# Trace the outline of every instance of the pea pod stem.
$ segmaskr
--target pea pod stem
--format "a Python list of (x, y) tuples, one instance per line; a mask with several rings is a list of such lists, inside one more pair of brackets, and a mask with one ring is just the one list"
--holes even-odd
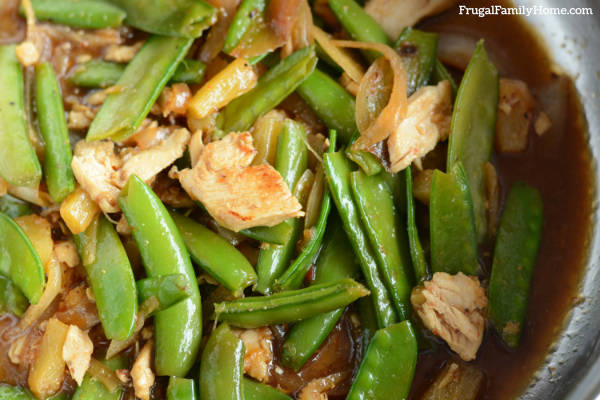
[(72, 153), (62, 99), (54, 72), (51, 65), (45, 61), (35, 66), (35, 85), (37, 116), (39, 130), (45, 142), (44, 173), (45, 180), (50, 196), (54, 202), (59, 203), (70, 193), (75, 189), (75, 182), (71, 166)]
[(138, 245), (142, 261), (149, 277), (178, 273), (185, 275), (191, 292), (190, 297), (165, 310), (158, 313), (154, 316), (156, 341), (155, 358), (157, 375), (184, 376), (195, 362), (202, 334), (201, 301), (194, 271), (183, 241), (174, 222), (163, 204), (153, 191), (137, 176), (132, 175), (121, 193), (119, 203), (128, 222), (132, 229), (133, 236)]
[[(48, 21), (77, 28), (86, 29), (95, 29), (112, 28), (120, 26), (126, 16), (125, 12), (119, 8), (105, 2), (96, 0), (31, 0), (31, 4), (34, 10), (36, 19), (42, 21)], [(21, 16), (25, 16), (24, 8), (21, 5), (19, 12)]]
[(192, 43), (192, 39), (155, 36), (151, 36), (127, 66), (117, 82), (123, 89), (117, 93), (110, 94), (101, 107), (93, 121), (86, 136), (86, 140), (96, 140), (110, 138), (117, 140), (124, 140), (133, 134), (147, 115), (166, 84), (189, 49)]

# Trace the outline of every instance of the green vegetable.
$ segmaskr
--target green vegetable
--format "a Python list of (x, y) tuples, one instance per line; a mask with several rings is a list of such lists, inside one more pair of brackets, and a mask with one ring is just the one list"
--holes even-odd
[(22, 216), (31, 214), (32, 212), (31, 206), (26, 202), (7, 194), (3, 195), (5, 196), (0, 196), (0, 212), (5, 214), (11, 218), (16, 218)]
[(193, 379), (180, 378), (174, 377), (170, 377), (169, 382), (167, 389), (167, 400), (198, 400), (198, 390), (196, 389), (196, 385)]
[(390, 296), (379, 274), (377, 263), (359, 218), (357, 207), (353, 200), (350, 181), (351, 165), (341, 152), (324, 154), (324, 168), (329, 184), (329, 188), (343, 223), (344, 229), (360, 263), (362, 271), (372, 296), (376, 310), (377, 319), (379, 327), (385, 327), (397, 321), (397, 316), (391, 302)]
[(431, 256), (432, 271), (454, 274), (461, 272), (468, 275), (477, 275), (479, 268), (477, 257), (477, 235), (474, 220), (472, 203), (470, 194), (468, 178), (460, 162), (453, 166), (449, 175), (435, 169), (432, 179), (429, 210), (430, 214)]
[(178, 37), (193, 38), (199, 37), (203, 31), (215, 23), (217, 18), (217, 9), (208, 3), (202, 0), (107, 0), (127, 12), (126, 23), (138, 29), (155, 34)]
[(27, 389), (16, 386), (12, 386), (4, 383), (0, 383), (0, 400), (36, 400), (36, 397)]
[(185, 275), (191, 292), (190, 297), (163, 311), (156, 314), (154, 318), (156, 343), (155, 356), (155, 366), (157, 375), (184, 376), (195, 362), (202, 334), (201, 299), (190, 257), (175, 224), (163, 204), (153, 191), (139, 178), (133, 174), (120, 194), (119, 203), (128, 222), (132, 229), (133, 236), (137, 244), (148, 277), (179, 273)]
[(541, 237), (543, 221), (543, 202), (540, 194), (536, 189), (518, 181), (511, 188), (505, 203), (496, 241), (489, 290), (489, 305), (488, 314), (490, 320), (506, 343), (513, 348), (518, 346), (526, 314), (531, 280)]
[(295, 52), (282, 60), (259, 78), (256, 86), (248, 92), (230, 102), (222, 111), (219, 117), (218, 122), (222, 130), (227, 133), (234, 131), (244, 131), (249, 129), (258, 117), (263, 115), (275, 107), (297, 88), (313, 71), (317, 62), (314, 46), (309, 46)]
[(138, 291), (139, 304), (141, 304), (150, 297), (155, 296), (159, 304), (157, 311), (161, 311), (170, 307), (191, 296), (191, 291), (188, 285), (186, 276), (182, 274), (171, 274), (167, 275), (162, 275), (150, 278), (143, 279), (136, 282), (137, 291)]
[(301, 289), (282, 292), (268, 296), (249, 297), (228, 302), (215, 303), (215, 318), (220, 321), (224, 321), (238, 327), (249, 328), (300, 321), (347, 305), (359, 298), (369, 294), (369, 292), (365, 287), (351, 279), (345, 279), (332, 283), (316, 285)]
[(133, 134), (147, 115), (164, 87), (187, 52), (192, 43), (192, 39), (152, 36), (144, 45), (127, 66), (117, 84), (123, 88), (120, 92), (109, 95), (101, 107), (89, 128), (86, 140), (96, 140), (110, 137), (115, 140), (124, 140)]
[(351, 160), (355, 163), (369, 176), (375, 175), (381, 173), (383, 170), (381, 163), (374, 154), (367, 151), (361, 150), (352, 150), (351, 145), (359, 138), (360, 134), (358, 130), (356, 130), (350, 141), (349, 146), (346, 148), (345, 153), (346, 157)]
[(415, 277), (417, 282), (420, 283), (430, 278), (430, 272), (420, 240), (415, 215), (415, 208), (412, 184), (412, 172), (410, 167), (406, 169), (406, 179), (407, 219), (407, 227), (409, 242), (410, 253)]
[[(42, 21), (51, 21), (55, 23), (83, 29), (97, 29), (117, 27), (121, 25), (126, 15), (124, 11), (103, 1), (93, 0), (31, 0), (31, 4), (34, 10), (36, 19)], [(22, 16), (26, 15), (22, 4), (18, 12)]]
[(19, 289), (7, 278), (0, 274), (0, 314), (7, 312), (11, 313), (19, 317), (24, 313), (28, 306), (28, 301)]
[(452, 97), (455, 98), (457, 93), (458, 89), (457, 85), (449, 71), (445, 67), (438, 58), (436, 59), (430, 80), (436, 84), (447, 79), (451, 85)]
[(210, 336), (202, 354), (199, 377), (200, 397), (203, 400), (244, 400), (243, 385), (243, 369), (245, 350), (242, 340), (232, 333), (227, 323), (223, 323), (214, 330)]
[(54, 71), (48, 62), (41, 62), (35, 68), (37, 118), (40, 132), (45, 142), (44, 173), (45, 180), (50, 196), (54, 202), (59, 203), (75, 189), (75, 182), (71, 167), (72, 153), (62, 99)]
[(44, 270), (40, 258), (29, 239), (18, 225), (9, 217), (0, 212), (0, 255), (0, 273), (9, 276), (14, 284), (17, 286), (32, 304), (38, 303), (44, 290), (45, 282)]
[(499, 93), (499, 79), (497, 70), (488, 58), (483, 45), (483, 41), (480, 41), (466, 70), (457, 95), (451, 123), (451, 132), (449, 141), (448, 160), (447, 170), (450, 171), (455, 164), (460, 161), (463, 165), (468, 176), (473, 204), (478, 240), (481, 241), (485, 236), (487, 231), (485, 182), (484, 175), (484, 164), (490, 160), (493, 148)]
[(266, 4), (266, 0), (243, 0), (237, 10), (229, 27), (225, 40), (223, 51), (226, 53), (231, 53), (240, 42), (254, 20), (265, 10)]
[(34, 187), (39, 184), (42, 173), (41, 167), (33, 147), (29, 139), (25, 117), (23, 72), (16, 56), (14, 45), (0, 45), (0, 97), (0, 176), (10, 184), (16, 186), (25, 186)]
[(259, 383), (253, 380), (244, 377), (243, 382), (243, 386), (244, 396), (245, 400), (292, 400), (292, 398), (280, 391), (268, 385)]
[(394, 47), (402, 58), (407, 75), (407, 95), (409, 96), (421, 87), (427, 85), (437, 60), (437, 51), (438, 35), (434, 33), (430, 33), (407, 27), (403, 31), (395, 43)]
[(363, 399), (407, 399), (409, 394), (416, 366), (417, 356), (417, 342), (410, 322), (405, 321), (377, 331), (373, 337), (367, 349), (347, 397), (348, 400)]
[(292, 227), (288, 224), (285, 221), (272, 227), (261, 226), (257, 227), (250, 228), (242, 230), (238, 233), (255, 240), (268, 243), (281, 245), (286, 243), (292, 231)]
[[(91, 287), (105, 335), (108, 339), (125, 340), (132, 334), (136, 320), (137, 312), (137, 294), (134, 276), (129, 260), (119, 237), (112, 225), (102, 214), (96, 222), (92, 223), (85, 232), (73, 236), (85, 268), (88, 281)], [(86, 263), (85, 251), (90, 246), (94, 246), (95, 242), (94, 260), (90, 263)]]
[(206, 68), (206, 65), (200, 61), (189, 58), (184, 58), (181, 62), (177, 67), (171, 78), (169, 83), (178, 83), (199, 84), (203, 81)]
[[(90, 374), (86, 374), (81, 385), (76, 389), (71, 400), (120, 400), (124, 389), (120, 388), (111, 393), (103, 383), (94, 377), (90, 376)], [(122, 356), (118, 356), (109, 360), (100, 361), (109, 368), (113, 370), (127, 368), (128, 364), (126, 357)]]
[(245, 256), (226, 240), (209, 229), (184, 216), (173, 212), (171, 215), (192, 258), (197, 264), (216, 280), (224, 286), (237, 297), (241, 296), (245, 288), (256, 283), (257, 277), (254, 269)]

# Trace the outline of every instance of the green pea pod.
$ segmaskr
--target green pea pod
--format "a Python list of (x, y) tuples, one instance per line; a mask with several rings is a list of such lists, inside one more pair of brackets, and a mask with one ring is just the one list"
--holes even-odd
[(512, 347), (518, 346), (526, 314), (531, 280), (541, 237), (543, 221), (543, 202), (540, 194), (536, 189), (518, 181), (511, 188), (505, 203), (496, 241), (495, 249), (489, 288), (489, 304), (488, 315), (490, 320), (505, 342)]
[(454, 274), (461, 272), (468, 275), (477, 275), (479, 268), (477, 257), (477, 238), (468, 178), (460, 162), (455, 164), (448, 175), (435, 169), (432, 179), (430, 201), (430, 238), (432, 271)]
[(245, 94), (233, 100), (222, 110), (218, 120), (219, 125), (224, 132), (241, 131), (248, 130), (259, 116), (263, 115), (275, 107), (297, 88), (313, 71), (317, 62), (314, 46), (309, 46), (295, 52), (281, 61), (260, 77), (255, 87)]
[[(34, 10), (36, 19), (42, 21), (50, 21), (55, 23), (83, 29), (92, 29), (113, 28), (121, 25), (126, 16), (125, 12), (119, 8), (105, 2), (96, 0), (31, 0), (31, 4)], [(26, 16), (22, 5), (19, 10), (20, 16)]]
[(217, 9), (208, 3), (202, 0), (107, 0), (127, 12), (126, 23), (136, 28), (149, 33), (175, 37), (196, 38), (200, 36), (203, 31), (215, 23), (217, 18)]
[(41, 167), (33, 147), (29, 139), (25, 117), (23, 72), (17, 59), (14, 45), (0, 45), (0, 104), (0, 176), (10, 184), (16, 186), (25, 186), (34, 187), (39, 184), (42, 173)]
[(376, 310), (378, 325), (384, 327), (397, 322), (397, 316), (391, 302), (390, 296), (379, 274), (376, 260), (360, 221), (357, 208), (353, 200), (350, 181), (351, 165), (341, 152), (324, 154), (324, 167), (333, 199), (342, 220), (345, 232), (360, 263), (362, 271), (373, 297)]
[(373, 337), (367, 349), (347, 397), (348, 400), (367, 399), (408, 399), (417, 361), (417, 343), (413, 329), (409, 321), (405, 321), (377, 331)]
[(45, 286), (45, 278), (43, 266), (40, 258), (29, 239), (18, 225), (9, 217), (0, 212), (0, 255), (0, 273), (9, 276), (18, 289), (26, 296), (30, 303), (35, 304), (40, 300)]
[(420, 283), (430, 278), (430, 272), (421, 243), (416, 222), (414, 198), (412, 184), (412, 172), (410, 168), (406, 168), (406, 173), (407, 227), (409, 242), (410, 253), (415, 277), (417, 282)]
[(242, 340), (234, 334), (226, 323), (222, 323), (213, 331), (208, 340), (202, 354), (199, 377), (200, 397), (203, 400), (244, 400), (243, 385), (243, 369), (245, 350)]
[[(307, 167), (308, 153), (305, 142), (306, 135), (302, 126), (298, 123), (290, 119), (285, 119), (282, 129), (278, 139), (275, 161), (275, 167), (289, 188), (293, 188), (300, 177)], [(303, 227), (301, 218), (291, 218), (285, 222), (292, 227), (291, 234), (285, 243), (280, 246), (271, 246), (260, 250), (256, 268), (258, 276), (256, 290), (261, 293), (271, 293), (273, 283), (284, 271), (294, 254), (297, 240), (299, 239)]]
[(410, 254), (408, 247), (407, 233), (403, 222), (396, 211), (392, 194), (385, 181), (381, 176), (366, 176), (361, 170), (351, 173), (351, 182), (355, 203), (368, 238), (373, 249), (377, 249), (374, 253), (378, 263), (380, 273), (385, 283), (398, 315), (401, 320), (407, 319), (411, 308), (410, 303), (410, 294), (412, 287), (412, 278)]
[(19, 289), (7, 278), (0, 274), (0, 314), (7, 312), (11, 313), (19, 317), (24, 313), (28, 306), (28, 301)]
[(237, 297), (241, 296), (245, 288), (256, 283), (257, 277), (254, 269), (245, 256), (226, 240), (209, 229), (182, 215), (172, 212), (171, 215), (192, 258), (198, 265)]
[(405, 174), (404, 170), (397, 173), (391, 173), (387, 171), (382, 171), (381, 176), (384, 180), (388, 186), (392, 194), (394, 201), (395, 206), (400, 215), (404, 217), (406, 208), (406, 189)]
[[(318, 253), (322, 243), (326, 228), (329, 214), (331, 209), (331, 199), (327, 189), (325, 187), (321, 204), (320, 213), (315, 226), (315, 231), (312, 238), (300, 253), (296, 259), (284, 273), (275, 281), (275, 287), (277, 291), (295, 289), (299, 288), (302, 284), (304, 278)], [(336, 131), (330, 131), (329, 136), (329, 145), (328, 152), (335, 151), (337, 136)]]
[(238, 233), (255, 240), (268, 243), (281, 245), (286, 243), (292, 231), (292, 227), (288, 224), (283, 222), (272, 227), (260, 226), (242, 230)]
[(136, 282), (137, 291), (138, 291), (139, 304), (141, 304), (154, 295), (158, 301), (158, 308), (154, 312), (159, 312), (172, 306), (177, 303), (190, 297), (191, 293), (186, 276), (182, 274), (170, 274), (168, 275), (162, 275), (150, 278), (143, 279)]
[(371, 297), (363, 297), (357, 302), (359, 315), (361, 321), (362, 333), (363, 331), (362, 345), (363, 351), (365, 351), (372, 337), (378, 329), (378, 325), (375, 312), (375, 308)]
[[(84, 265), (89, 283), (93, 292), (100, 320), (107, 338), (111, 339), (122, 340), (126, 339), (132, 334), (136, 320), (138, 302), (135, 281), (129, 260), (119, 237), (112, 225), (102, 214), (86, 231), (74, 236), (74, 240)], [(94, 245), (94, 235), (95, 237), (95, 256), (91, 263), (87, 263), (84, 254), (87, 247)]]
[(355, 115), (355, 100), (342, 86), (321, 70), (315, 69), (312, 73), (296, 90), (298, 94), (302, 97), (328, 129), (337, 131), (340, 141), (345, 144), (349, 142), (356, 130)]
[(16, 386), (12, 386), (4, 383), (0, 383), (0, 400), (36, 400), (36, 397), (28, 390), (24, 388)]
[(434, 33), (430, 33), (407, 27), (402, 32), (395, 44), (394, 47), (402, 58), (407, 75), (407, 94), (409, 96), (419, 88), (428, 84), (437, 59), (436, 55), (437, 53), (438, 35)]
[(253, 380), (244, 377), (243, 382), (243, 386), (244, 396), (245, 400), (292, 400), (292, 398), (284, 393), (268, 385), (259, 383)]
[(457, 84), (451, 74), (441, 62), (439, 59), (436, 59), (433, 70), (431, 76), (431, 81), (436, 84), (444, 80), (448, 80), (451, 86), (452, 97), (455, 98), (458, 90)]
[(177, 67), (171, 78), (169, 83), (177, 83), (198, 84), (202, 83), (206, 69), (206, 65), (200, 61), (189, 58), (184, 58), (181, 62)]
[[(382, 43), (390, 45), (392, 44), (386, 33), (376, 21), (357, 3), (353, 0), (328, 0), (329, 6), (342, 26), (354, 40), (365, 42), (369, 42)], [(364, 53), (371, 62), (380, 56), (380, 53), (373, 51), (364, 51)]]
[[(339, 308), (332, 311), (312, 317), (294, 324), (288, 333), (281, 349), (281, 361), (283, 365), (294, 370), (298, 371), (323, 343), (343, 314), (344, 308)], [(337, 218), (329, 226), (324, 244), (316, 264), (316, 276), (313, 285), (332, 283), (348, 277), (355, 278), (359, 273), (359, 267), (351, 247), (341, 226), (341, 222)]]
[(215, 303), (215, 318), (243, 328), (253, 328), (270, 325), (300, 321), (347, 305), (361, 297), (368, 295), (369, 291), (365, 287), (351, 279), (347, 278), (336, 282), (311, 286), (301, 289), (283, 292), (268, 296), (249, 297), (228, 302)]
[(193, 379), (180, 378), (176, 377), (170, 377), (168, 386), (167, 387), (167, 400), (198, 400), (198, 392), (196, 388), (196, 385)]
[(226, 53), (231, 53), (241, 40), (254, 20), (259, 15), (265, 10), (266, 4), (266, 0), (243, 0), (237, 10), (229, 27), (225, 40), (223, 51)]
[(30, 205), (26, 202), (7, 194), (3, 195), (5, 196), (0, 196), (0, 212), (5, 214), (11, 218), (15, 218), (26, 215), (32, 214), (32, 210)]
[(369, 176), (375, 175), (381, 173), (383, 170), (381, 163), (374, 154), (367, 151), (361, 150), (353, 150), (351, 146), (358, 138), (360, 134), (358, 130), (356, 130), (350, 141), (350, 145), (346, 148), (345, 153), (346, 157), (354, 162)]
[(165, 310), (158, 313), (154, 316), (156, 345), (155, 352), (155, 364), (157, 375), (184, 376), (195, 362), (202, 334), (201, 300), (194, 270), (182, 239), (175, 224), (163, 204), (153, 191), (138, 176), (132, 175), (120, 194), (119, 203), (128, 222), (132, 229), (133, 236), (137, 244), (148, 277), (179, 273), (185, 275), (191, 292), (190, 297)]
[(147, 115), (164, 87), (191, 46), (193, 39), (152, 36), (130, 62), (116, 84), (122, 86), (122, 90), (117, 93), (110, 94), (103, 104), (92, 122), (86, 137), (87, 140), (98, 140), (110, 137), (119, 141), (126, 139), (134, 133)]
[[(102, 382), (88, 374), (86, 374), (81, 385), (76, 389), (71, 400), (120, 400), (123, 393), (123, 389), (119, 388), (111, 393)], [(108, 360), (100, 361), (109, 368), (113, 370), (127, 368), (128, 364), (127, 358), (123, 356), (119, 356)]]
[(43, 62), (36, 65), (35, 70), (35, 81), (37, 117), (40, 132), (45, 142), (44, 173), (45, 180), (50, 196), (54, 202), (59, 203), (75, 189), (75, 182), (71, 166), (72, 153), (62, 99), (54, 71), (49, 63)]
[(464, 74), (457, 96), (451, 122), (451, 133), (449, 142), (447, 171), (450, 171), (455, 164), (460, 161), (463, 165), (468, 176), (477, 230), (478, 240), (483, 240), (487, 232), (485, 179), (484, 174), (484, 164), (490, 160), (493, 147), (499, 95), (499, 78), (497, 70), (488, 58), (483, 45), (483, 41), (480, 41)]

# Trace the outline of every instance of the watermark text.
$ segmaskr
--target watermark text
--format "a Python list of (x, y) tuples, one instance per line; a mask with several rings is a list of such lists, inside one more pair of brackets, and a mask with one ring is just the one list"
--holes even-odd
[(527, 6), (505, 7), (501, 5), (495, 5), (487, 7), (470, 7), (463, 5), (459, 5), (459, 15), (473, 15), (482, 18), (489, 15), (522, 15), (526, 16), (539, 15), (594, 15), (593, 8), (585, 7), (546, 7), (537, 5), (535, 6)]

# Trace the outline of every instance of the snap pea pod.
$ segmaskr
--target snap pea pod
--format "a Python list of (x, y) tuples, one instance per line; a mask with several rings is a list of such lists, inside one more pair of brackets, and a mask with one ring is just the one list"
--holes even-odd
[(340, 141), (345, 144), (349, 142), (356, 130), (355, 115), (355, 99), (344, 88), (324, 72), (317, 68), (310, 75), (296, 90), (298, 94), (302, 97), (328, 129), (334, 130), (338, 133)]
[(188, 284), (186, 276), (182, 274), (169, 274), (138, 280), (136, 284), (138, 295), (140, 305), (149, 298), (155, 296), (158, 301), (158, 308), (154, 312), (161, 311), (168, 308), (182, 300), (186, 299), (192, 294)]
[[(305, 142), (305, 133), (303, 128), (299, 123), (287, 118), (283, 123), (282, 129), (278, 139), (275, 161), (275, 167), (289, 188), (293, 188), (302, 174), (307, 168), (308, 153)], [(271, 246), (260, 250), (256, 268), (258, 276), (256, 290), (262, 293), (271, 293), (274, 280), (281, 275), (293, 256), (295, 249), (296, 243), (302, 231), (302, 220), (298, 218), (291, 218), (285, 222), (292, 227), (291, 234), (282, 246)]]
[(42, 262), (31, 242), (20, 227), (9, 217), (0, 212), (0, 255), (0, 273), (9, 276), (18, 289), (26, 296), (30, 303), (35, 304), (39, 301), (43, 292), (45, 284), (45, 277)]
[(368, 295), (369, 291), (365, 287), (351, 279), (347, 278), (336, 282), (311, 286), (301, 289), (282, 292), (268, 296), (249, 297), (228, 302), (215, 303), (215, 316), (217, 320), (228, 322), (232, 325), (247, 328), (254, 328), (263, 326), (294, 322), (302, 320), (346, 306), (361, 297)]
[(487, 229), (486, 208), (486, 194), (484, 174), (484, 164), (490, 160), (493, 147), (499, 95), (499, 78), (497, 69), (489, 60), (484, 48), (483, 41), (480, 41), (464, 74), (456, 99), (451, 122), (451, 132), (448, 152), (447, 171), (451, 170), (453, 165), (460, 161), (463, 165), (468, 176), (479, 242), (486, 236)]
[(452, 97), (455, 98), (458, 90), (457, 84), (451, 74), (441, 62), (439, 59), (436, 59), (433, 70), (431, 76), (431, 81), (436, 84), (444, 80), (448, 80), (450, 84), (452, 93)]
[(237, 10), (229, 27), (225, 40), (223, 51), (226, 53), (231, 53), (240, 42), (242, 38), (256, 17), (264, 11), (267, 2), (264, 0), (243, 0)]
[[(328, 189), (325, 188), (323, 194), (319, 216), (314, 227), (315, 230), (312, 238), (304, 248), (296, 259), (284, 273), (276, 280), (275, 285), (276, 290), (287, 290), (299, 288), (302, 284), (304, 278), (319, 251), (324, 236), (331, 207), (331, 200)], [(329, 136), (329, 147), (327, 151), (331, 152), (335, 151), (337, 136), (336, 131), (330, 131)]]
[(410, 168), (406, 168), (406, 182), (407, 228), (410, 252), (415, 278), (418, 283), (421, 283), (430, 278), (430, 272), (421, 243), (416, 222), (414, 198), (412, 186), (412, 172)]
[(147, 115), (166, 84), (189, 49), (193, 40), (184, 38), (152, 36), (144, 45), (127, 66), (116, 84), (122, 86), (122, 90), (117, 93), (110, 94), (103, 104), (92, 122), (86, 137), (87, 140), (97, 140), (110, 137), (116, 140), (124, 140), (133, 134)]
[(54, 71), (48, 62), (43, 62), (36, 65), (35, 70), (35, 94), (39, 130), (45, 142), (44, 173), (45, 180), (50, 196), (54, 202), (59, 203), (75, 189), (75, 182), (71, 166), (72, 153), (62, 99)]
[(324, 154), (324, 167), (333, 199), (342, 220), (345, 231), (355, 253), (359, 260), (364, 277), (371, 292), (376, 310), (378, 325), (384, 327), (392, 324), (397, 321), (397, 316), (391, 302), (390, 296), (379, 274), (376, 260), (360, 221), (357, 208), (353, 200), (350, 181), (351, 165), (341, 152)]
[(377, 249), (374, 253), (378, 263), (380, 273), (385, 283), (400, 320), (404, 320), (408, 318), (410, 311), (410, 294), (412, 287), (412, 278), (410, 254), (408, 247), (407, 233), (404, 224), (396, 210), (392, 194), (384, 179), (378, 175), (369, 177), (359, 170), (351, 173), (351, 185), (356, 206), (367, 236), (373, 249)]
[(359, 138), (360, 134), (358, 130), (356, 130), (350, 141), (349, 146), (346, 148), (345, 153), (346, 157), (354, 162), (369, 176), (375, 175), (380, 173), (383, 169), (381, 163), (374, 154), (367, 151), (361, 150), (352, 150), (351, 145)]
[[(357, 3), (353, 0), (328, 0), (329, 6), (344, 29), (348, 32), (352, 39), (359, 41), (366, 42), (384, 43), (388, 45), (392, 44), (386, 33), (376, 21)], [(364, 53), (371, 62), (380, 56), (380, 53), (373, 51), (365, 51)]]
[(429, 82), (431, 74), (437, 61), (437, 53), (438, 35), (434, 33), (430, 33), (407, 27), (403, 31), (396, 41), (394, 47), (401, 57), (403, 61), (407, 76), (407, 95), (409, 96), (413, 93), (420, 87), (425, 85)]
[(36, 397), (28, 390), (24, 388), (16, 386), (12, 386), (4, 383), (0, 383), (0, 400), (36, 400)]
[(217, 9), (208, 3), (202, 0), (107, 0), (111, 3), (124, 10), (127, 15), (125, 20), (127, 24), (146, 32), (162, 35), (176, 37), (195, 38), (200, 36), (203, 31), (215, 23), (217, 18)]
[(349, 392), (347, 398), (348, 400), (363, 399), (407, 399), (409, 394), (416, 366), (417, 356), (417, 341), (411, 325), (408, 320), (377, 331), (371, 340)]
[(263, 242), (280, 245), (285, 244), (290, 235), (292, 231), (292, 227), (288, 224), (283, 222), (272, 227), (261, 226), (257, 227), (250, 228), (242, 230), (239, 233), (249, 238)]
[[(339, 308), (332, 311), (312, 317), (294, 324), (288, 333), (281, 349), (281, 361), (283, 365), (296, 371), (300, 369), (304, 364), (322, 344), (342, 316), (344, 308)], [(348, 242), (347, 237), (342, 228), (341, 222), (337, 217), (329, 226), (324, 244), (316, 264), (316, 276), (311, 285), (331, 283), (346, 278), (355, 278), (359, 273), (359, 267), (351, 247)]]
[[(125, 12), (119, 8), (105, 2), (96, 0), (31, 0), (31, 4), (34, 10), (36, 19), (42, 21), (48, 21), (77, 28), (86, 29), (92, 29), (113, 28), (121, 25), (126, 16)], [(26, 16), (22, 4), (18, 12), (22, 16)]]
[(24, 313), (28, 306), (27, 300), (20, 290), (6, 277), (0, 274), (0, 314), (7, 312), (11, 313), (19, 317)]
[(258, 117), (266, 113), (275, 107), (297, 88), (313, 71), (317, 62), (314, 46), (309, 46), (295, 52), (284, 59), (261, 76), (253, 89), (230, 102), (222, 111), (218, 119), (218, 124), (224, 132), (241, 131), (248, 130)]
[[(93, 292), (101, 323), (107, 338), (111, 339), (122, 340), (126, 339), (132, 334), (136, 320), (138, 300), (134, 276), (128, 257), (118, 235), (112, 225), (102, 214), (98, 220), (91, 224), (86, 231), (73, 237), (86, 270), (87, 278)], [(89, 246), (95, 246), (93, 261), (88, 262), (84, 254)]]
[(16, 218), (22, 216), (31, 214), (32, 212), (31, 206), (26, 202), (7, 194), (0, 196), (0, 212), (5, 214), (11, 218)]
[(200, 397), (203, 400), (244, 400), (243, 385), (243, 369), (245, 350), (242, 340), (234, 334), (226, 323), (222, 323), (213, 331), (208, 340), (202, 354), (199, 377)]
[[(121, 399), (123, 393), (123, 389), (119, 388), (111, 393), (102, 382), (89, 374), (86, 374), (81, 385), (76, 390), (73, 395), (72, 400), (117, 400)], [(122, 356), (118, 356), (108, 360), (100, 361), (109, 368), (113, 370), (127, 368), (128, 364), (126, 357)]]
[[(72, 71), (68, 79), (69, 82), (77, 86), (89, 88), (105, 88), (116, 84), (125, 71), (126, 65), (100, 60), (90, 60), (90, 61), (77, 65)], [(169, 83), (176, 83), (181, 82), (191, 84), (201, 83), (203, 79), (206, 67), (204, 63), (191, 59), (184, 59), (177, 67), (170, 80)]]
[(245, 288), (256, 283), (257, 277), (254, 269), (245, 256), (226, 240), (209, 229), (182, 215), (172, 212), (171, 215), (192, 258), (198, 265), (237, 297), (241, 296)]
[(155, 352), (155, 364), (157, 375), (184, 376), (195, 362), (202, 334), (201, 300), (193, 267), (183, 241), (174, 222), (163, 204), (153, 191), (138, 176), (132, 175), (120, 194), (119, 203), (128, 222), (132, 229), (133, 237), (137, 243), (146, 272), (149, 277), (178, 273), (185, 275), (191, 292), (190, 297), (165, 310), (158, 313), (154, 316), (156, 345)]
[(14, 45), (0, 45), (0, 97), (0, 176), (13, 186), (25, 186), (34, 187), (38, 185), (42, 174), (41, 167), (33, 147), (29, 139), (25, 117), (23, 72), (17, 59)]
[(447, 174), (435, 169), (432, 179), (430, 201), (430, 225), (431, 257), (432, 271), (454, 274), (461, 272), (468, 275), (477, 275), (479, 268), (477, 257), (477, 235), (473, 213), (473, 207), (470, 194), (468, 178), (462, 164), (458, 161)]
[(489, 305), (488, 314), (490, 320), (505, 342), (512, 347), (518, 346), (526, 314), (531, 280), (541, 237), (543, 221), (543, 202), (540, 194), (536, 189), (518, 181), (511, 188), (506, 200), (497, 235), (489, 289)]
[(243, 378), (243, 386), (244, 396), (245, 400), (292, 400), (292, 398), (284, 393), (268, 385), (260, 383), (248, 378)]
[(170, 377), (166, 395), (167, 395), (167, 400), (198, 400), (198, 390), (196, 389), (196, 385), (193, 379), (180, 378), (176, 377)]

